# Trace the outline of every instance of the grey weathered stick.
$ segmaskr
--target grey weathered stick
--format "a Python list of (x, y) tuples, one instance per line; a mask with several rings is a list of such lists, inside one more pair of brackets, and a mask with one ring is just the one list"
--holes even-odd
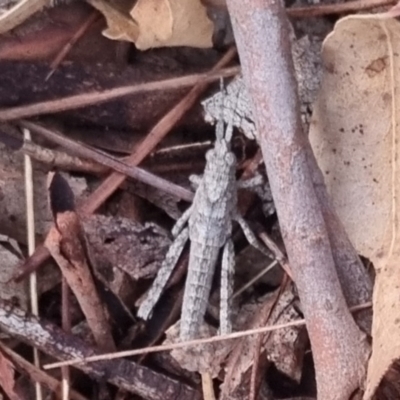
[[(155, 372), (148, 368), (123, 359), (110, 360), (89, 364), (82, 363), (76, 367), (96, 379), (106, 381), (148, 400), (185, 400), (189, 399), (198, 400), (202, 398), (199, 392), (187, 385)], [(66, 333), (55, 325), (40, 320), (5, 301), (0, 299), (0, 329), (13, 337), (37, 348), (55, 358), (62, 360), (69, 360), (75, 358), (81, 359), (98, 354), (98, 351), (79, 338)]]
[[(348, 310), (336, 272), (326, 227), (309, 169), (309, 142), (302, 130), (293, 63), (290, 53), (290, 44), (288, 36), (288, 24), (284, 9), (279, 1), (269, 0), (227, 0), (242, 65), (243, 74), (252, 102), (255, 120), (283, 237), (304, 313), (311, 342), (316, 370), (318, 397), (325, 400), (337, 400), (347, 398), (358, 388), (364, 376), (369, 349), (364, 336), (356, 325)], [(335, 381), (335, 390), (331, 389)]]

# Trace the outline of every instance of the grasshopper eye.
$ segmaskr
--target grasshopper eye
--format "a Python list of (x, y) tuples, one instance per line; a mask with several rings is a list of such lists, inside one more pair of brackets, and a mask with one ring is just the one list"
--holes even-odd
[(227, 163), (229, 165), (234, 165), (236, 162), (236, 158), (234, 154), (230, 152), (225, 155), (226, 164)]

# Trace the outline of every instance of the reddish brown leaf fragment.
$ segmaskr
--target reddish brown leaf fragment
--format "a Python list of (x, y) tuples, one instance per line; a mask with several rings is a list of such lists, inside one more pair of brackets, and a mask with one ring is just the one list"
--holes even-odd
[(14, 375), (14, 367), (11, 361), (0, 351), (0, 384), (3, 389), (11, 400), (21, 400), (19, 396), (15, 393), (14, 388), (15, 384)]
[(48, 249), (60, 268), (71, 289), (77, 298), (98, 346), (105, 351), (114, 351), (116, 348), (111, 332), (110, 324), (103, 305), (98, 294), (92, 274), (88, 262), (86, 244), (83, 231), (77, 214), (72, 210), (74, 207), (72, 193), (67, 183), (60, 175), (56, 173), (49, 185), (51, 206), (55, 221), (55, 226), (51, 228), (44, 244)]

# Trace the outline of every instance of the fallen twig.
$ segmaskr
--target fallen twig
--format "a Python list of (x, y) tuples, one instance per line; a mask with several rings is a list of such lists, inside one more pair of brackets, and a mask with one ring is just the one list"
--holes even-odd
[(125, 162), (117, 159), (108, 154), (92, 148), (88, 145), (82, 144), (66, 137), (59, 133), (34, 123), (27, 121), (21, 121), (20, 124), (34, 132), (39, 134), (71, 151), (72, 153), (82, 157), (90, 159), (133, 178), (137, 179), (147, 184), (178, 197), (189, 202), (193, 199), (193, 193), (189, 190), (157, 176), (147, 171), (133, 165), (129, 165)]
[(332, 14), (341, 14), (355, 12), (384, 6), (397, 3), (395, 0), (357, 0), (343, 3), (331, 4), (320, 4), (311, 6), (303, 7), (296, 7), (288, 8), (287, 11), (288, 15), (295, 18), (309, 17), (313, 17)]
[[(105, 354), (90, 356), (83, 358), (70, 359), (69, 361), (65, 361), (48, 364), (43, 366), (44, 370), (68, 366), (77, 365), (81, 363), (87, 363), (104, 360), (109, 360), (138, 355), (153, 353), (178, 349), (193, 346), (240, 338), (252, 335), (261, 334), (291, 327), (306, 325), (305, 319), (298, 319), (300, 320), (292, 321), (287, 323), (261, 327), (232, 333), (224, 335), (214, 336), (201, 339), (197, 339), (184, 342), (179, 342), (171, 344), (155, 346)], [(367, 303), (351, 308), (351, 312), (357, 312), (371, 307), (372, 303)], [(1, 315), (0, 317), (0, 325), (1, 323)]]
[(115, 88), (98, 92), (87, 93), (65, 97), (60, 99), (40, 102), (28, 105), (4, 109), (0, 110), (0, 121), (7, 121), (36, 116), (44, 114), (48, 114), (80, 108), (109, 101), (115, 99), (130, 95), (135, 94), (153, 91), (169, 90), (194, 85), (200, 81), (204, 84), (208, 82), (212, 82), (224, 77), (234, 76), (240, 71), (240, 67), (231, 67), (223, 70), (200, 74), (196, 74), (159, 81), (148, 82), (129, 86)]
[[(228, 6), (241, 61), (243, 74), (252, 102), (255, 121), (280, 225), (292, 272), (298, 291), (306, 321), (315, 363), (318, 397), (325, 400), (335, 400), (347, 398), (359, 387), (365, 373), (365, 366), (369, 353), (369, 347), (364, 336), (355, 323), (347, 307), (336, 271), (326, 225), (309, 168), (309, 142), (302, 129), (293, 62), (291, 56), (287, 21), (285, 11), (280, 2), (257, 0), (228, 0)], [(332, 382), (336, 382), (336, 388), (332, 391)]]
[(59, 65), (66, 56), (77, 42), (85, 33), (88, 29), (96, 20), (100, 19), (100, 15), (97, 10), (93, 10), (89, 16), (82, 24), (73, 35), (70, 39), (56, 56), (50, 65), (50, 71), (45, 79), (47, 81), (53, 74), (56, 70)]

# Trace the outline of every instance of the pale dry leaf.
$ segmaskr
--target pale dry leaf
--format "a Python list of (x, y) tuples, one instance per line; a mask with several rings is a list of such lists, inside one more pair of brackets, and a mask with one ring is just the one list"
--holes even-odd
[(122, 0), (110, 2), (106, 0), (87, 0), (90, 4), (103, 14), (107, 22), (107, 28), (102, 32), (105, 37), (114, 40), (120, 40), (132, 42), (136, 42), (139, 35), (139, 29), (138, 25), (129, 14), (131, 3), (131, 1)]
[(200, 0), (138, 0), (130, 14), (132, 18), (136, 21), (139, 27), (140, 34), (135, 43), (137, 48), (141, 50), (157, 47), (180, 46), (187, 46), (203, 48), (212, 47), (213, 23), (207, 16), (206, 9), (203, 5)]
[(102, 34), (110, 39), (129, 41), (134, 43), (139, 50), (146, 50), (150, 48), (177, 46), (187, 46), (203, 48), (212, 47), (213, 22), (207, 17), (206, 10), (200, 0), (138, 0), (132, 9), (130, 0), (117, 0), (111, 3), (105, 0), (89, 0), (87, 1), (104, 15), (107, 21), (107, 27)]
[(14, 389), (15, 384), (14, 375), (14, 367), (11, 361), (7, 358), (6, 358), (2, 352), (0, 352), (0, 385), (4, 390), (4, 391), (11, 400), (18, 400), (21, 398), (17, 394)]
[(358, 252), (372, 261), (377, 271), (374, 291), (373, 352), (369, 365), (365, 399), (370, 399), (379, 383), (393, 361), (400, 357), (400, 305), (398, 301), (400, 282), (400, 275), (398, 270), (400, 250), (398, 238), (399, 161), (397, 132), (400, 116), (399, 77), (400, 25), (396, 20), (385, 20), (370, 16), (350, 16), (339, 21), (332, 34), (327, 37), (323, 47), (324, 73), (321, 90), (315, 108), (310, 130), (310, 139), (335, 207), (350, 237)]

